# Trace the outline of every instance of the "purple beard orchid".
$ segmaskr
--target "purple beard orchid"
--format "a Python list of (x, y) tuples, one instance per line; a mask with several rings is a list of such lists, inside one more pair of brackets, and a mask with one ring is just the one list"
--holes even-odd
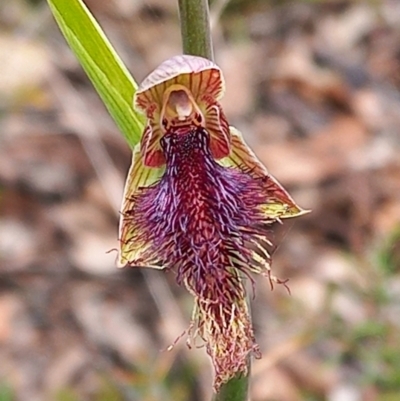
[(305, 213), (265, 168), (245, 143), (240, 133), (229, 125), (218, 101), (223, 94), (224, 84), (220, 69), (210, 61), (196, 56), (177, 56), (164, 62), (144, 80), (135, 96), (135, 108), (146, 114), (147, 122), (141, 142), (135, 150), (125, 189), (120, 225), (119, 266), (152, 267), (176, 271), (178, 283), (184, 285), (193, 296), (195, 302), (190, 334), (191, 338), (201, 337), (215, 368), (214, 391), (237, 374), (247, 374), (248, 356), (259, 354), (247, 306), (244, 280), (256, 272), (265, 276), (272, 282), (281, 283), (271, 272), (269, 249), (272, 244), (268, 238), (271, 224), (285, 218), (295, 217)]

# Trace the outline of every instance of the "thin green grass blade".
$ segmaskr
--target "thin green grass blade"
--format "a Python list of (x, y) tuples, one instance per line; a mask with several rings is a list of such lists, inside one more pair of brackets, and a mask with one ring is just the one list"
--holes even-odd
[(132, 149), (140, 139), (144, 124), (144, 117), (134, 111), (132, 106), (133, 96), (137, 88), (136, 83), (106, 37), (99, 25), (85, 5), (81, 0), (48, 0), (52, 13), (69, 45), (92, 82), (114, 120)]

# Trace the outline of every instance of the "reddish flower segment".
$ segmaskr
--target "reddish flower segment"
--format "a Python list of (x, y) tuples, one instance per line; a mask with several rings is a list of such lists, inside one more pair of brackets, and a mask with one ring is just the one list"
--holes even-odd
[[(217, 120), (206, 112), (211, 108), (221, 110), (216, 99), (198, 92), (193, 93), (193, 86), (186, 73), (168, 79), (166, 75), (152, 87), (146, 84), (137, 97), (137, 101), (148, 114), (148, 124), (141, 144), (136, 151), (126, 187), (120, 229), (120, 246), (119, 265), (152, 266), (176, 271), (178, 283), (185, 285), (195, 299), (191, 335), (202, 337), (215, 369), (214, 389), (238, 373), (247, 373), (247, 359), (251, 353), (259, 355), (247, 309), (243, 279), (256, 272), (265, 275), (272, 281), (279, 282), (270, 272), (270, 264), (268, 232), (272, 223), (282, 218), (297, 216), (303, 212), (280, 185), (271, 177), (244, 142), (237, 131), (228, 127), (221, 111)], [(192, 64), (210, 67), (210, 61), (189, 56), (180, 56), (178, 60)], [(215, 75), (218, 68), (211, 63), (212, 68), (204, 70)], [(149, 89), (158, 95), (152, 104)], [(147, 99), (148, 103), (140, 103), (140, 99)]]

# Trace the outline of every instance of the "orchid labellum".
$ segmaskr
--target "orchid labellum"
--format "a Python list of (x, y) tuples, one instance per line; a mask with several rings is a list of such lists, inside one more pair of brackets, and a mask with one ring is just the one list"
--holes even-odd
[(210, 61), (199, 57), (185, 55), (174, 57), (164, 62), (144, 80), (135, 96), (134, 107), (146, 115), (147, 123), (140, 143), (135, 150), (125, 189), (120, 224), (120, 244), (118, 266), (153, 267), (176, 271), (178, 283), (183, 284), (194, 297), (195, 302), (190, 334), (191, 338), (199, 337), (204, 343), (215, 369), (214, 387), (217, 392), (220, 386), (238, 373), (247, 374), (247, 360), (250, 354), (259, 355), (246, 303), (244, 281), (254, 273), (264, 274), (271, 282), (280, 282), (270, 271), (270, 238), (271, 224), (286, 218), (296, 217), (304, 213), (284, 189), (270, 174), (245, 143), (240, 132), (229, 125), (219, 102), (224, 92), (224, 83), (220, 68)]

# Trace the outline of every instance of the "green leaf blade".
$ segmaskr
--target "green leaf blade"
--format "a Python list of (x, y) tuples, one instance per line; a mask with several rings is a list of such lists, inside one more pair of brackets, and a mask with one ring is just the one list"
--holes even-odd
[(106, 37), (99, 25), (85, 5), (81, 0), (47, 0), (56, 21), (66, 40), (102, 99), (106, 107), (132, 149), (139, 142), (144, 126), (144, 117), (133, 110), (132, 103), (134, 94), (138, 88), (136, 83)]

